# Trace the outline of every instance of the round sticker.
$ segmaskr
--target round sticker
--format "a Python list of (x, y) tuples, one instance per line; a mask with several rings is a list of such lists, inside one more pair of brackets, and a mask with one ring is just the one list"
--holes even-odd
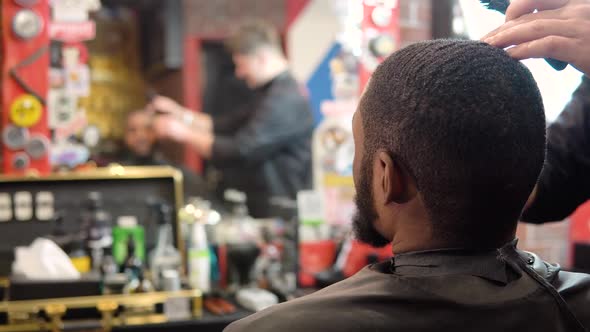
[(374, 8), (371, 14), (371, 18), (374, 24), (379, 27), (383, 28), (387, 27), (391, 24), (392, 20), (392, 10), (385, 7), (379, 6)]
[(369, 41), (369, 48), (372, 54), (377, 57), (384, 57), (390, 54), (394, 51), (396, 47), (396, 43), (392, 35), (386, 34), (381, 34), (374, 38)]
[(43, 19), (35, 12), (31, 10), (27, 9), (22, 9), (17, 12), (13, 18), (12, 23), (12, 28), (14, 33), (20, 38), (25, 39), (29, 39), (33, 38), (37, 36), (41, 33), (43, 26)]
[(24, 153), (18, 153), (13, 156), (12, 163), (13, 168), (19, 170), (23, 170), (29, 167), (30, 163), (30, 158)]
[(49, 149), (49, 142), (47, 138), (43, 136), (38, 135), (32, 137), (27, 143), (25, 147), (25, 151), (34, 159), (39, 159), (46, 155)]
[(26, 128), (18, 127), (11, 125), (7, 125), (4, 129), (2, 133), (2, 137), (4, 145), (8, 148), (14, 150), (20, 149), (24, 147), (29, 138), (29, 132)]
[(29, 94), (24, 94), (19, 97), (11, 103), (10, 112), (10, 117), (13, 123), (21, 127), (29, 127), (33, 126), (38, 123), (41, 117), (42, 113), (42, 106), (39, 100), (35, 97)]

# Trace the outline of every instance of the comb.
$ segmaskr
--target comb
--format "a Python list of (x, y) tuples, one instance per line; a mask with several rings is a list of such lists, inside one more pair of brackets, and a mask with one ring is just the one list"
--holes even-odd
[(505, 15), (508, 7), (511, 3), (507, 0), (480, 0), (481, 3), (488, 9), (497, 11)]
[[(510, 0), (479, 0), (488, 9), (497, 11), (505, 15), (507, 9), (510, 4)], [(568, 63), (566, 62), (550, 58), (545, 58), (546, 62), (550, 64), (554, 69), (560, 71), (564, 69), (568, 66)]]

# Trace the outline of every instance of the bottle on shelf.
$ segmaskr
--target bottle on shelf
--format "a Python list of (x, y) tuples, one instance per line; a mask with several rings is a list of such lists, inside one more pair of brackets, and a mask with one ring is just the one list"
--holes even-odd
[(113, 256), (112, 253), (112, 248), (108, 247), (104, 249), (103, 257), (101, 267), (101, 274), (105, 277), (111, 276), (116, 274), (119, 272), (119, 268), (115, 261)]
[(197, 218), (192, 222), (191, 229), (190, 243), (188, 249), (188, 255), (189, 283), (193, 289), (198, 289), (205, 293), (210, 292), (211, 286), (211, 267), (210, 254), (205, 227), (205, 223), (199, 218)]
[(225, 244), (244, 243), (257, 243), (261, 242), (260, 233), (257, 225), (249, 215), (248, 209), (246, 204), (247, 198), (245, 193), (230, 189), (225, 191), (224, 196), (225, 200), (231, 208), (231, 213), (229, 217), (224, 219), (216, 228), (216, 242)]
[(71, 245), (71, 250), (67, 253), (72, 263), (78, 272), (84, 274), (90, 272), (91, 268), (91, 260), (85, 247), (83, 237), (78, 235), (73, 238)]
[(123, 294), (134, 294), (154, 292), (154, 288), (152, 284), (146, 277), (145, 279), (143, 270), (140, 270), (137, 276), (132, 279), (127, 283), (123, 289)]
[(112, 220), (110, 215), (104, 208), (104, 203), (101, 193), (97, 192), (90, 192), (88, 196), (84, 223), (86, 224), (87, 230), (87, 246), (90, 252), (92, 261), (92, 269), (95, 271), (100, 271), (105, 248), (109, 248), (113, 245), (112, 226)]
[(134, 239), (130, 237), (127, 242), (127, 257), (122, 267), (122, 272), (126, 274), (129, 281), (134, 279), (138, 277), (143, 271), (143, 264), (140, 258), (136, 254), (136, 247)]
[(163, 271), (172, 270), (178, 271), (181, 267), (182, 261), (181, 255), (174, 245), (173, 229), (172, 224), (172, 208), (168, 205), (163, 203), (159, 203), (154, 205), (154, 206), (159, 225), (157, 241), (155, 249), (151, 252), (149, 261), (150, 265), (151, 275), (154, 284), (157, 289), (163, 289), (162, 278)]
[(145, 278), (143, 266), (141, 259), (136, 254), (135, 247), (135, 242), (133, 238), (129, 238), (127, 244), (127, 257), (123, 266), (123, 271), (127, 277), (127, 282), (123, 289), (123, 293), (127, 294), (142, 293), (150, 292), (154, 290), (153, 286), (149, 280), (150, 279)]

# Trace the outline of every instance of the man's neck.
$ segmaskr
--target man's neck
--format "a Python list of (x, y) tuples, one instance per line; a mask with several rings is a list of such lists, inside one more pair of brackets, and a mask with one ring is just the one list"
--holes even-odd
[(270, 65), (266, 72), (264, 76), (259, 83), (259, 87), (263, 86), (267, 84), (272, 81), (288, 69), (288, 64), (286, 60), (282, 59), (277, 59)]
[(429, 216), (420, 197), (404, 205), (398, 207), (397, 214), (389, 217), (396, 219), (395, 228), (390, 232), (393, 236), (392, 241), (392, 248), (394, 253), (399, 253), (428, 250), (440, 248), (445, 246), (441, 237), (436, 234), (434, 230)]
[(444, 249), (457, 249), (480, 250), (496, 249), (514, 240), (515, 234), (509, 235), (503, 240), (499, 241), (487, 242), (483, 240), (478, 242), (468, 241), (462, 242), (454, 241), (450, 241), (444, 238), (444, 236), (432, 236), (429, 234), (437, 234), (429, 231), (425, 231), (418, 233), (408, 234), (404, 232), (401, 232), (395, 236), (392, 242), (392, 249), (393, 253), (397, 254), (421, 251)]
[(411, 237), (407, 237), (402, 234), (395, 237), (392, 242), (392, 249), (393, 253), (397, 254), (420, 251), (439, 249), (448, 248), (448, 245), (440, 241), (430, 238), (423, 237), (417, 238), (415, 236)]

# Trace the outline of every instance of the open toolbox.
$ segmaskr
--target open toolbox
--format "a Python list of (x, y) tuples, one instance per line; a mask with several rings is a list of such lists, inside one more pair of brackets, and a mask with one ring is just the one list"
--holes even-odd
[[(73, 232), (79, 229), (85, 201), (89, 192), (99, 192), (103, 198), (103, 208), (111, 214), (114, 220), (122, 216), (134, 216), (145, 231), (145, 252), (149, 252), (156, 246), (158, 223), (150, 215), (149, 202), (156, 200), (167, 204), (177, 211), (183, 204), (182, 173), (174, 168), (162, 166), (136, 167), (124, 167), (117, 165), (105, 168), (44, 176), (0, 177), (0, 278), (0, 297), (0, 331), (79, 330), (109, 330), (115, 326), (164, 322), (167, 318), (166, 309), (180, 304), (191, 318), (201, 316), (201, 295), (199, 291), (158, 292), (140, 294), (118, 295), (102, 295), (100, 279), (90, 276), (74, 282), (46, 281), (27, 282), (11, 276), (11, 266), (14, 259), (14, 247), (27, 246), (37, 238), (50, 234), (53, 228), (52, 217), (58, 213), (63, 217), (62, 225), (66, 231)], [(172, 221), (175, 245), (184, 257), (184, 247), (176, 212)]]

